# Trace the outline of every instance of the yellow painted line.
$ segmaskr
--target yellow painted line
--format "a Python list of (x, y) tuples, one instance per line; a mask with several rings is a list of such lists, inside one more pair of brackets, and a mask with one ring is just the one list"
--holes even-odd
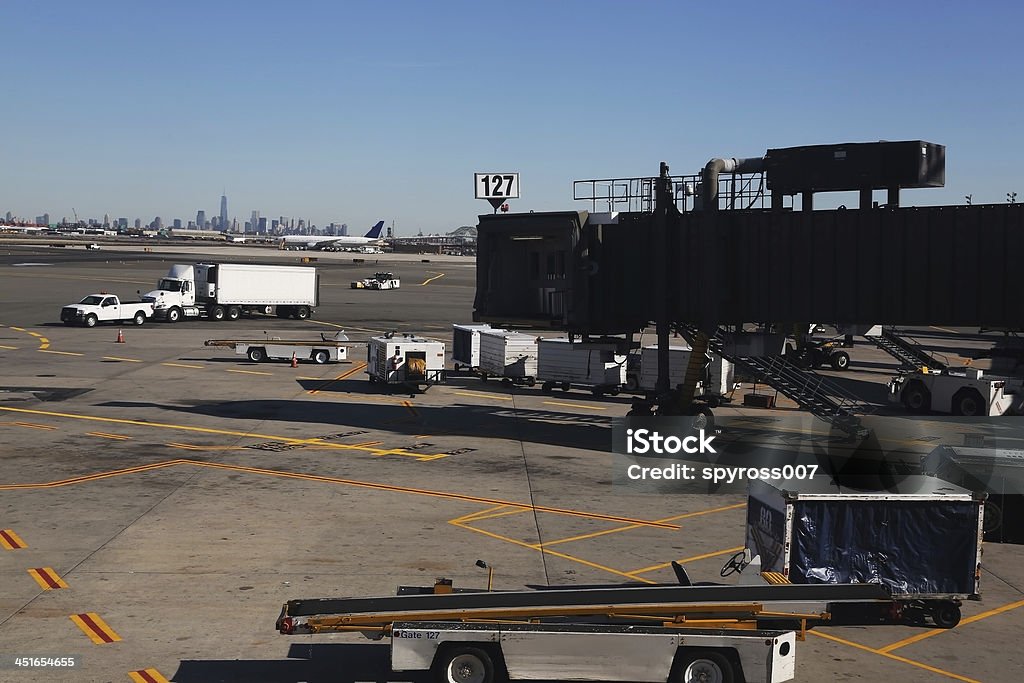
[[(932, 629), (880, 648), (878, 652), (887, 653), (906, 646), (923, 640), (927, 638), (939, 635), (951, 629)], [(966, 625), (1024, 606), (1024, 600), (1020, 600), (961, 620), (956, 628), (960, 628)]]
[(407, 400), (403, 400), (402, 405), (410, 411), (413, 416), (419, 417), (419, 414), (415, 407), (411, 402)]
[(170, 681), (165, 677), (155, 668), (146, 669), (129, 672), (129, 676), (134, 683), (170, 683)]
[(509, 401), (513, 400), (512, 397), (491, 394), (479, 392), (454, 391), (450, 393), (466, 396), (489, 398), (497, 400)]
[(10, 329), (22, 332), (23, 332), (27, 331), (23, 328), (14, 326), (11, 326)]
[(273, 373), (260, 371), (241, 370), (235, 369), (226, 369), (227, 372), (242, 374), (272, 376)]
[(328, 381), (324, 384), (316, 389), (307, 391), (310, 394), (316, 394), (321, 390), (329, 386), (337, 381), (343, 380), (357, 373), (366, 367), (367, 363), (363, 362), (356, 365), (356, 366), (340, 374), (336, 377)]
[(121, 641), (122, 639), (97, 613), (85, 613), (70, 615), (70, 618), (95, 644), (100, 645)]
[[(545, 542), (545, 546), (550, 546), (556, 544), (588, 539), (600, 536), (632, 530), (640, 527), (633, 525), (629, 525), (575, 536), (551, 541)], [(705, 510), (677, 515), (670, 517), (657, 520), (664, 522), (672, 522), (687, 518), (737, 509), (746, 507), (746, 503), (739, 503), (731, 505)], [(670, 562), (650, 568), (652, 570), (670, 566)]]
[(83, 356), (83, 353), (49, 350), (42, 348), (38, 349), (39, 353), (40, 352), (59, 355), (76, 356)]
[(316, 381), (324, 379), (320, 377), (300, 376), (295, 377), (298, 379), (305, 380), (316, 380)]
[(545, 404), (579, 408), (585, 409), (596, 410), (606, 410), (606, 407), (571, 403), (560, 402), (554, 401), (544, 401)]
[(38, 333), (30, 331), (28, 331), (28, 334), (34, 336), (38, 338), (43, 336), (42, 335)]
[(129, 362), (133, 362), (137, 363), (144, 362), (142, 360), (123, 357), (103, 356), (102, 358), (106, 360), (120, 361)]
[(945, 332), (952, 334), (959, 334), (957, 331), (947, 328), (936, 326), (930, 326), (932, 330), (933, 329)]
[(175, 367), (197, 369), (203, 369), (204, 366), (199, 365), (185, 364), (170, 362), (162, 362), (161, 365), (171, 367)]
[(171, 442), (164, 445), (174, 448), (195, 451), (215, 451), (238, 450), (244, 450), (245, 447), (241, 446), (204, 446)]
[[(744, 549), (744, 546), (737, 547), (677, 560), (678, 563), (682, 564), (708, 558), (729, 554), (734, 554)], [(672, 563), (664, 563), (630, 571), (629, 574), (640, 574), (647, 573), (669, 567)]]
[(43, 590), (48, 590), (67, 589), (68, 586), (51, 567), (45, 567), (43, 568), (31, 568), (27, 570), (29, 574)]
[(12, 550), (23, 549), (28, 547), (26, 543), (11, 529), (0, 529), (0, 546), (7, 550)]
[[(431, 282), (440, 278), (444, 277), (446, 275), (443, 273), (439, 273), (432, 277), (425, 280), (424, 282), (420, 283), (420, 286), (424, 286)], [(433, 271), (427, 271), (430, 272), (435, 272)]]
[(356, 444), (353, 444), (353, 446), (361, 447), (378, 445), (384, 442), (380, 441), (367, 441), (369, 442), (364, 442)]
[(477, 511), (461, 516), (449, 521), (454, 523), (471, 521), (477, 517), (501, 510), (503, 510), (509, 506), (503, 504), (501, 505), (493, 506), (480, 511)]
[(967, 683), (982, 683), (980, 681), (966, 677), (947, 671), (913, 660), (876, 649), (816, 630), (810, 630), (806, 633), (822, 638), (868, 652), (913, 666), (944, 676)]
[(0, 348), (10, 350), (17, 350), (18, 347), (6, 345), (0, 345)]
[(91, 436), (116, 440), (131, 440), (133, 437), (122, 435), (103, 432), (86, 432), (86, 435)]
[[(507, 516), (529, 512), (527, 509), (515, 509), (513, 510), (506, 510), (499, 512), (475, 516), (468, 520), (463, 520), (463, 523), (476, 522)], [(548, 543), (544, 543), (545, 547), (547, 547)]]
[(42, 337), (40, 346), (38, 350), (41, 351), (47, 350), (50, 344), (49, 340), (45, 338), (43, 338)]
[(42, 430), (56, 430), (57, 427), (52, 426), (33, 423), (25, 422), (13, 422), (13, 424), (24, 427), (37, 429)]

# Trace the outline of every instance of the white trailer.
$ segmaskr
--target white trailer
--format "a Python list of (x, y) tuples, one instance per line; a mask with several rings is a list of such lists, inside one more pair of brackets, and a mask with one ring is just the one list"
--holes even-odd
[(480, 331), (480, 377), (485, 381), (491, 377), (499, 377), (506, 384), (524, 384), (531, 386), (535, 385), (537, 373), (537, 340), (535, 336), (517, 332), (500, 330)]
[[(717, 354), (709, 354), (707, 365), (698, 386), (698, 395), (720, 397), (730, 394), (734, 383), (734, 365)], [(645, 391), (655, 391), (658, 374), (658, 346), (652, 345), (641, 348), (639, 374), (629, 379), (630, 388)], [(692, 348), (688, 346), (674, 346), (670, 348), (669, 370), (670, 386), (675, 387), (684, 383)]]
[(142, 300), (154, 303), (154, 317), (173, 323), (187, 317), (206, 317), (211, 320), (235, 320), (244, 314), (275, 314), (279, 317), (308, 319), (319, 302), (319, 278), (316, 268), (300, 266), (279, 266), (252, 264), (217, 264), (198, 263), (190, 265), (178, 264), (172, 266), (167, 276), (159, 281), (156, 289), (146, 294)]
[(409, 334), (401, 336), (390, 334), (385, 336), (373, 337), (367, 343), (367, 365), (366, 370), (370, 383), (396, 384), (418, 389), (445, 382), (445, 346), (443, 342), (414, 336)]
[(919, 413), (933, 412), (966, 416), (995, 416), (1024, 414), (1024, 378), (989, 375), (978, 369), (948, 369), (937, 372), (924, 368), (919, 371), (905, 373), (893, 378), (888, 385), (888, 399), (890, 403), (900, 403), (909, 411)]
[(395, 622), (391, 631), (391, 668), (395, 671), (430, 671), (438, 683), (494, 683), (511, 680), (624, 681), (648, 683), (744, 680), (750, 683), (780, 683), (795, 678), (796, 635), (793, 631), (741, 630), (710, 630), (627, 625), (620, 626), (573, 624), (504, 624), (433, 622)]
[(540, 338), (537, 344), (538, 349), (537, 378), (542, 384), (542, 391), (549, 394), (556, 386), (567, 392), (574, 386), (589, 389), (596, 395), (607, 393), (617, 395), (626, 382), (627, 355), (618, 353), (616, 345), (610, 344), (572, 342), (567, 338)]
[(452, 354), (453, 368), (457, 372), (464, 367), (474, 371), (478, 370), (480, 365), (480, 332), (485, 331), (502, 331), (492, 327), (488, 324), (453, 324), (453, 345)]
[(321, 333), (321, 340), (286, 340), (276, 337), (259, 340), (207, 340), (204, 345), (208, 346), (232, 348), (236, 354), (246, 356), (251, 362), (261, 362), (267, 360), (285, 360), (308, 361), (318, 364), (325, 364), (331, 362), (341, 362), (347, 360), (348, 349), (345, 343), (349, 340), (343, 331), (333, 334)]

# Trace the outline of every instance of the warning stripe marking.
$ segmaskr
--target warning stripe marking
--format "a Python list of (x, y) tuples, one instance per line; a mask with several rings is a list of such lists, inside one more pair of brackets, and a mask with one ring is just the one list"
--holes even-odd
[(16, 421), (12, 423), (19, 426), (25, 427), (43, 430), (53, 430), (58, 429), (53, 426), (34, 423)]
[(44, 590), (66, 589), (68, 586), (57, 574), (54, 569), (47, 567), (43, 568), (31, 568), (27, 570), (30, 575), (40, 586)]
[(198, 365), (178, 363), (168, 362), (162, 362), (161, 365), (171, 367), (175, 367), (197, 369), (203, 369), (204, 366)]
[(117, 440), (130, 440), (134, 437), (123, 435), (101, 432), (86, 432), (86, 435), (97, 437), (110, 439)]
[(80, 614), (70, 615), (70, 619), (96, 644), (106, 644), (121, 641), (121, 637), (95, 613), (82, 613)]
[(21, 549), (29, 547), (12, 529), (2, 529), (0, 532), (0, 543), (5, 549), (10, 550)]
[(78, 356), (83, 356), (83, 353), (71, 352), (60, 351), (52, 350), (48, 350), (41, 348), (37, 350), (40, 352), (59, 355)]
[(157, 670), (153, 668), (146, 669), (129, 672), (130, 678), (136, 683), (170, 683), (170, 681), (166, 678)]
[(15, 350), (17, 350), (18, 347), (6, 345), (0, 345), (0, 349)]

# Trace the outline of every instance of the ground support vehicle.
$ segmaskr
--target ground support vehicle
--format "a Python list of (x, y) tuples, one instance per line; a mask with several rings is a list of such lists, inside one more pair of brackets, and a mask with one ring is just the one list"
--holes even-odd
[(246, 356), (251, 362), (259, 362), (267, 360), (289, 360), (294, 358), (298, 361), (309, 361), (318, 364), (325, 364), (331, 362), (339, 362), (347, 360), (347, 336), (343, 331), (332, 335), (322, 334), (320, 340), (285, 340), (277, 337), (259, 340), (206, 340), (205, 346), (232, 348), (236, 354)]
[(86, 295), (80, 302), (62, 307), (61, 314), (61, 320), (66, 325), (82, 325), (88, 327), (93, 327), (102, 322), (129, 323), (139, 326), (143, 325), (154, 313), (153, 304), (146, 302), (123, 302), (115, 295), (104, 293)]
[(980, 575), (985, 497), (929, 476), (915, 475), (899, 481), (899, 491), (860, 490), (837, 484), (828, 476), (799, 480), (752, 480), (748, 490), (746, 540), (748, 555), (759, 557), (762, 577), (792, 584), (858, 584), (883, 586), (893, 601), (880, 612), (872, 606), (844, 607), (832, 617), (867, 619), (873, 614), (882, 624), (901, 621), (922, 622), (927, 615), (940, 628), (952, 628), (959, 622), (962, 600), (980, 600)]
[(900, 374), (888, 382), (888, 399), (890, 403), (902, 404), (907, 410), (917, 413), (932, 412), (966, 416), (1024, 415), (1024, 379), (1016, 377), (1005, 377), (986, 374), (980, 370), (970, 368), (948, 369), (936, 372), (923, 367), (921, 370)]
[(619, 353), (617, 345), (608, 343), (574, 342), (567, 338), (542, 338), (537, 341), (537, 380), (541, 382), (542, 391), (549, 393), (556, 387), (566, 392), (575, 387), (591, 391), (596, 397), (605, 394), (617, 395), (626, 383), (627, 355)]
[(253, 264), (214, 264), (199, 263), (188, 265), (173, 265), (167, 275), (158, 282), (158, 288), (146, 294), (142, 299), (153, 303), (155, 317), (173, 323), (185, 318), (205, 317), (210, 320), (235, 320), (244, 315), (259, 314), (308, 319), (319, 302), (319, 277), (315, 267), (299, 266), (277, 266)]
[(411, 389), (424, 389), (435, 384), (442, 384), (446, 381), (445, 364), (445, 346), (443, 342), (419, 337), (409, 334), (401, 336), (389, 334), (369, 339), (367, 343), (367, 365), (366, 370), (370, 383), (405, 386)]
[(454, 371), (458, 372), (462, 369), (468, 369), (472, 372), (478, 372), (480, 364), (480, 332), (493, 330), (489, 324), (453, 324), (453, 342), (452, 359)]
[(491, 378), (500, 378), (503, 384), (509, 385), (516, 384), (535, 385), (537, 374), (537, 340), (535, 336), (522, 333), (495, 329), (480, 331), (480, 362), (479, 373), (482, 380), (486, 381)]
[(386, 290), (396, 289), (400, 288), (400, 278), (389, 272), (377, 272), (372, 278), (368, 278), (358, 281), (354, 281), (350, 284), (352, 289), (363, 289)]

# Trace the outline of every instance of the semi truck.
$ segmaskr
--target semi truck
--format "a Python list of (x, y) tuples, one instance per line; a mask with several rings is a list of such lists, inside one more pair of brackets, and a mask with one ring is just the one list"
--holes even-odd
[(319, 302), (319, 278), (316, 268), (299, 266), (278, 266), (253, 264), (197, 263), (173, 265), (166, 276), (157, 282), (157, 288), (144, 296), (143, 301), (152, 303), (154, 317), (173, 323), (185, 318), (204, 318), (216, 321), (237, 319), (243, 315), (263, 314), (307, 320)]
[(154, 313), (153, 304), (148, 302), (122, 302), (117, 295), (102, 292), (95, 294), (90, 294), (77, 303), (62, 307), (61, 314), (61, 320), (66, 325), (83, 325), (87, 327), (93, 327), (102, 322), (130, 322), (138, 326), (143, 325)]

